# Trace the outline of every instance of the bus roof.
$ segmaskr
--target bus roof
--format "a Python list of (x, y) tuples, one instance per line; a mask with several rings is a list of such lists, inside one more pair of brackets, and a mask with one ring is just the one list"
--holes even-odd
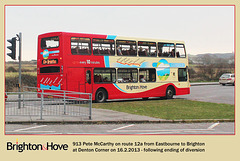
[(70, 35), (81, 36), (93, 38), (102, 38), (104, 37), (108, 39), (121, 40), (127, 40), (144, 41), (148, 41), (159, 42), (163, 42), (170, 43), (168, 42), (177, 43), (183, 43), (184, 45), (184, 41), (178, 40), (174, 40), (158, 39), (143, 38), (135, 37), (128, 37), (124, 36), (110, 35), (94, 34), (84, 33), (80, 33), (64, 32), (51, 32), (47, 33), (41, 34), (38, 36), (40, 38), (45, 37), (61, 35)]

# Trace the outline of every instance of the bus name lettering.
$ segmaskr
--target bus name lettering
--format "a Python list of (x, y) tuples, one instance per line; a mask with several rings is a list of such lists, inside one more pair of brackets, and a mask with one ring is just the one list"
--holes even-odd
[(141, 85), (137, 86), (133, 85), (126, 85), (126, 89), (128, 90), (141, 89), (147, 89), (147, 86)]
[(100, 64), (100, 62), (99, 61), (95, 61), (87, 60), (85, 61), (80, 61), (79, 64)]

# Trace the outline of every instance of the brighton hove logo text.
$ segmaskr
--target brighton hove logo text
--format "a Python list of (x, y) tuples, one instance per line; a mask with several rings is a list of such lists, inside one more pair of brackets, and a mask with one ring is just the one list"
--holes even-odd
[(18, 139), (16, 142), (17, 143), (7, 142), (7, 150), (11, 150), (15, 151), (13, 150), (20, 152), (20, 153), (26, 150), (29, 151), (41, 151), (52, 150), (50, 151), (64, 150), (64, 151), (68, 150), (68, 144), (56, 144), (52, 142), (48, 142), (45, 144), (25, 143), (27, 142), (18, 143)]

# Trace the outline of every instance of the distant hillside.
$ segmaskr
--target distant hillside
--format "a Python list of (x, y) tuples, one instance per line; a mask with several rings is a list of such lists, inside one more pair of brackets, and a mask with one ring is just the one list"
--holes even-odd
[[(30, 64), (28, 63), (33, 64), (37, 64), (37, 60), (32, 60), (28, 61), (21, 61), (22, 64)], [(4, 63), (9, 64), (19, 64), (19, 61), (7, 61)]]
[(193, 64), (213, 64), (226, 63), (230, 64), (234, 63), (234, 53), (204, 53), (206, 54), (188, 55), (189, 59), (189, 62)]

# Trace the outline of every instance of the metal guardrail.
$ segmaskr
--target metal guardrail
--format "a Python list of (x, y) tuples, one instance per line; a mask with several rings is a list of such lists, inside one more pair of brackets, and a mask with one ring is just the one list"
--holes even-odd
[(43, 117), (44, 116), (86, 116), (90, 119), (92, 119), (92, 94), (69, 91), (59, 90), (41, 89), (33, 87), (24, 87), (23, 89), (29, 91), (19, 92), (5, 92), (9, 96), (5, 102), (5, 116), (39, 116), (42, 121)]

